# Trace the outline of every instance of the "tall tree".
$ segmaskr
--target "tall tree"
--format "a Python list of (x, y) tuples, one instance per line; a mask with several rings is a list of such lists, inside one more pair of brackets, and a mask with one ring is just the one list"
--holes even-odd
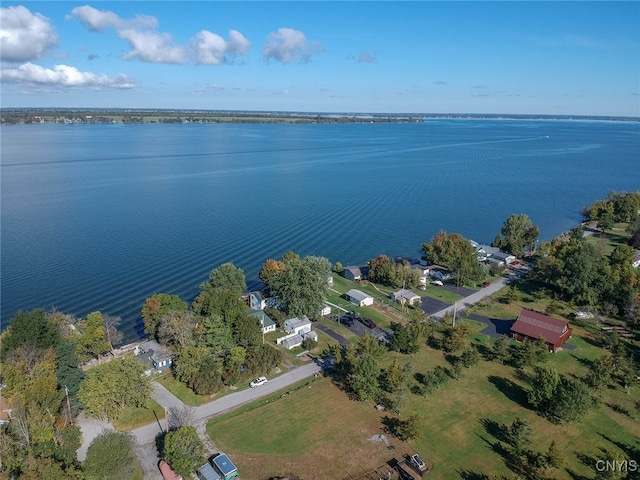
[(114, 348), (114, 345), (117, 345), (121, 343), (123, 338), (123, 333), (118, 330), (119, 327), (122, 322), (122, 318), (119, 316), (113, 316), (104, 314), (103, 317), (103, 322), (105, 333), (105, 339), (108, 344), (111, 351), (113, 352)]
[(243, 270), (235, 267), (233, 263), (226, 263), (214, 269), (210, 272), (208, 281), (201, 285), (201, 291), (205, 292), (209, 292), (216, 289), (222, 289), (229, 290), (238, 296), (241, 296), (246, 289), (246, 282)]
[(101, 354), (110, 350), (110, 346), (106, 339), (105, 329), (103, 316), (98, 310), (89, 314), (86, 320), (79, 321), (76, 326), (80, 333), (76, 340), (77, 344), (77, 352), (81, 359), (86, 360), (93, 357), (99, 359)]
[(134, 357), (122, 357), (94, 367), (88, 371), (87, 376), (81, 385), (78, 395), (87, 415), (98, 418), (109, 419), (118, 418), (124, 408), (129, 406), (138, 407), (145, 405), (151, 393), (151, 381), (149, 377), (144, 375), (145, 368), (144, 364)]
[(118, 480), (126, 478), (131, 478), (134, 471), (136, 460), (134, 449), (135, 443), (135, 437), (130, 433), (118, 432), (111, 430), (103, 430), (91, 443), (88, 448), (85, 466), (85, 475), (87, 480)]
[(58, 327), (55, 323), (48, 321), (44, 309), (35, 309), (31, 311), (19, 311), (10, 321), (0, 343), (0, 359), (4, 359), (7, 352), (28, 343), (38, 348), (43, 349), (53, 347), (59, 343), (60, 339), (60, 332)]
[(277, 296), (290, 316), (301, 316), (316, 317), (319, 313), (325, 300), (328, 287), (327, 280), (331, 272), (331, 263), (325, 257), (310, 256), (302, 258), (294, 254), (283, 258), (284, 268), (270, 280), (269, 286), (273, 295)]
[(382, 254), (369, 262), (369, 279), (373, 282), (388, 285), (394, 285), (396, 278), (396, 266), (395, 261), (386, 255)]
[(451, 270), (455, 276), (456, 280), (458, 286), (483, 277), (484, 273), (477, 260), (475, 250), (471, 243), (461, 235), (457, 233), (448, 234), (443, 231), (439, 231), (432, 239), (429, 243), (423, 243), (422, 248), (423, 251), (431, 263), (441, 265)]
[(184, 312), (188, 309), (188, 304), (175, 295), (163, 293), (157, 293), (146, 299), (142, 308), (141, 313), (145, 327), (145, 333), (151, 334), (152, 338), (156, 338), (157, 329), (163, 316), (172, 311)]
[(205, 450), (204, 445), (200, 439), (195, 428), (191, 426), (183, 426), (166, 434), (163, 444), (163, 456), (172, 467), (175, 472), (187, 479), (199, 466), (205, 463)]
[(492, 243), (492, 246), (499, 248), (520, 258), (527, 249), (532, 249), (539, 235), (539, 228), (533, 225), (529, 217), (525, 214), (517, 215), (512, 213), (503, 224), (501, 230)]

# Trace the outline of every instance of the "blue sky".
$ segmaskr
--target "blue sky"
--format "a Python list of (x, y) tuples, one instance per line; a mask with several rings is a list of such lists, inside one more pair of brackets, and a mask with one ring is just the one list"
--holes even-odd
[(54, 2), (3, 2), (0, 15), (1, 101), (3, 107), (76, 107), (179, 108), (321, 112), (502, 113), (640, 116), (640, 2), (480, 2), (384, 2), (242, 1)]

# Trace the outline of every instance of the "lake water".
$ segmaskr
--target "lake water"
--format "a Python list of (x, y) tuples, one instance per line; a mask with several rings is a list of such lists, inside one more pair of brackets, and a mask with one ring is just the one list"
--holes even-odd
[(526, 213), (541, 230), (541, 239), (549, 239), (579, 223), (579, 208), (605, 196), (610, 190), (627, 191), (640, 189), (640, 123), (618, 122), (484, 120), (434, 120), (411, 124), (281, 125), (188, 124), (100, 125), (30, 125), (1, 127), (1, 299), (3, 328), (18, 309), (52, 308), (82, 316), (95, 310), (122, 317), (126, 341), (144, 335), (139, 312), (146, 297), (158, 292), (174, 293), (190, 301), (212, 268), (229, 261), (245, 270), (248, 281), (255, 280), (263, 260), (292, 250), (302, 255), (321, 255), (345, 265), (362, 263), (379, 254), (415, 256), (439, 229), (460, 233), (479, 242), (491, 242), (510, 213)]

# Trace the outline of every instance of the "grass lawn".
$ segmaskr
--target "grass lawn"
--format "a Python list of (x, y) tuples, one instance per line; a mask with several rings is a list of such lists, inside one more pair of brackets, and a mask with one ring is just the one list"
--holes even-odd
[(149, 398), (144, 408), (130, 407), (125, 408), (117, 420), (115, 419), (111, 421), (115, 429), (119, 431), (128, 431), (138, 427), (158, 421), (164, 422), (165, 414), (164, 408), (153, 399)]
[(416, 293), (421, 296), (424, 297), (424, 296), (439, 300), (446, 303), (450, 304), (454, 304), (455, 302), (464, 298), (463, 296), (447, 290), (438, 286), (430, 285), (424, 290), (417, 290)]
[[(563, 459), (562, 468), (553, 471), (551, 476), (558, 479), (593, 478), (595, 471), (591, 460), (602, 455), (600, 447), (623, 453), (620, 447), (626, 445), (639, 449), (640, 423), (624, 412), (633, 411), (633, 402), (637, 394), (628, 394), (619, 388), (607, 391), (603, 402), (593, 407), (581, 422), (557, 425), (538, 415), (528, 407), (526, 400), (527, 374), (498, 363), (482, 361), (478, 365), (465, 370), (461, 379), (448, 381), (443, 387), (427, 397), (411, 394), (401, 418), (417, 412), (425, 419), (425, 430), (417, 440), (405, 443), (387, 435), (395, 450), (390, 450), (382, 443), (369, 441), (372, 435), (383, 432), (383, 417), (389, 413), (375, 411), (372, 402), (354, 402), (327, 379), (321, 379), (276, 401), (258, 402), (243, 411), (216, 418), (209, 422), (207, 429), (214, 443), (233, 458), (244, 478), (257, 479), (292, 472), (304, 478), (325, 479), (346, 478), (380, 466), (394, 457), (401, 458), (404, 453), (417, 452), (434, 467), (429, 479), (475, 478), (472, 474), (504, 475), (514, 477), (498, 448), (494, 433), (495, 425), (510, 424), (519, 416), (532, 424), (534, 443), (530, 448), (535, 451), (545, 451), (554, 439)], [(549, 356), (547, 363), (565, 374), (583, 375), (592, 360), (606, 352), (591, 342), (588, 330), (577, 328), (570, 343), (578, 347), (572, 351), (565, 350)], [(413, 356), (398, 355), (401, 365), (410, 360), (414, 373), (425, 373), (438, 365), (449, 367), (443, 352), (425, 347)], [(469, 322), (473, 332), (480, 326), (474, 322)]]
[(183, 383), (177, 380), (169, 374), (163, 376), (156, 380), (185, 404), (193, 406), (199, 406), (206, 402), (212, 400), (210, 396), (196, 394), (195, 392)]

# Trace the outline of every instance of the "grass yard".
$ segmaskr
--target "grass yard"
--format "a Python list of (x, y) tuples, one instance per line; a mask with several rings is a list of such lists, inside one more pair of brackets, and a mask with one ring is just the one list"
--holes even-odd
[(167, 374), (158, 379), (158, 382), (184, 403), (191, 406), (199, 406), (206, 402), (211, 400), (211, 396), (201, 395), (196, 394), (195, 392), (183, 383), (177, 380), (169, 374)]
[(232, 414), (212, 419), (207, 425), (207, 431), (213, 442), (232, 457), (242, 477), (248, 479), (262, 479), (291, 472), (297, 473), (304, 479), (337, 479), (346, 477), (350, 473), (360, 473), (364, 470), (376, 468), (407, 448), (391, 437), (390, 441), (399, 448), (392, 452), (382, 443), (368, 440), (374, 435), (381, 433), (380, 413), (375, 410), (372, 404), (352, 401), (327, 378), (323, 378), (280, 399), (270, 402), (239, 415)]
[(417, 290), (416, 293), (422, 297), (428, 297), (439, 300), (445, 303), (452, 304), (464, 298), (463, 296), (447, 290), (438, 286), (433, 285), (429, 285), (425, 290)]
[(165, 415), (164, 408), (153, 399), (149, 398), (145, 407), (128, 407), (124, 409), (118, 419), (112, 419), (111, 422), (115, 429), (119, 431), (128, 431), (141, 426), (158, 421), (164, 421)]
[[(496, 425), (510, 424), (519, 416), (532, 424), (534, 443), (530, 448), (535, 451), (545, 451), (554, 439), (563, 459), (562, 468), (553, 471), (552, 476), (559, 479), (594, 478), (594, 460), (602, 456), (601, 447), (623, 454), (622, 446), (639, 449), (640, 423), (630, 416), (637, 393), (628, 394), (619, 388), (607, 391), (603, 402), (593, 407), (581, 422), (559, 425), (539, 416), (528, 407), (526, 400), (527, 375), (511, 367), (483, 360), (477, 366), (465, 370), (461, 379), (448, 381), (443, 387), (427, 397), (411, 394), (401, 418), (417, 412), (425, 418), (424, 433), (416, 440), (404, 444), (387, 433), (387, 438), (395, 449), (391, 450), (382, 443), (369, 441), (372, 436), (383, 432), (383, 418), (389, 413), (376, 411), (372, 402), (356, 402), (351, 400), (326, 377), (274, 401), (253, 403), (243, 411), (212, 419), (206, 428), (214, 443), (233, 458), (244, 479), (262, 479), (291, 472), (305, 479), (335, 479), (346, 478), (380, 466), (393, 458), (401, 458), (404, 453), (417, 452), (434, 467), (429, 479), (475, 478), (479, 474), (513, 476), (500, 452), (495, 434)], [(590, 340), (588, 331), (577, 327), (570, 343), (577, 347), (572, 351), (565, 350), (549, 356), (547, 363), (565, 374), (584, 375), (591, 361), (605, 353)], [(425, 347), (413, 356), (397, 355), (402, 366), (407, 360), (412, 363), (414, 373), (425, 373), (437, 366), (449, 367), (443, 352)], [(473, 331), (480, 327), (470, 322)], [(487, 343), (493, 341), (484, 336)]]

